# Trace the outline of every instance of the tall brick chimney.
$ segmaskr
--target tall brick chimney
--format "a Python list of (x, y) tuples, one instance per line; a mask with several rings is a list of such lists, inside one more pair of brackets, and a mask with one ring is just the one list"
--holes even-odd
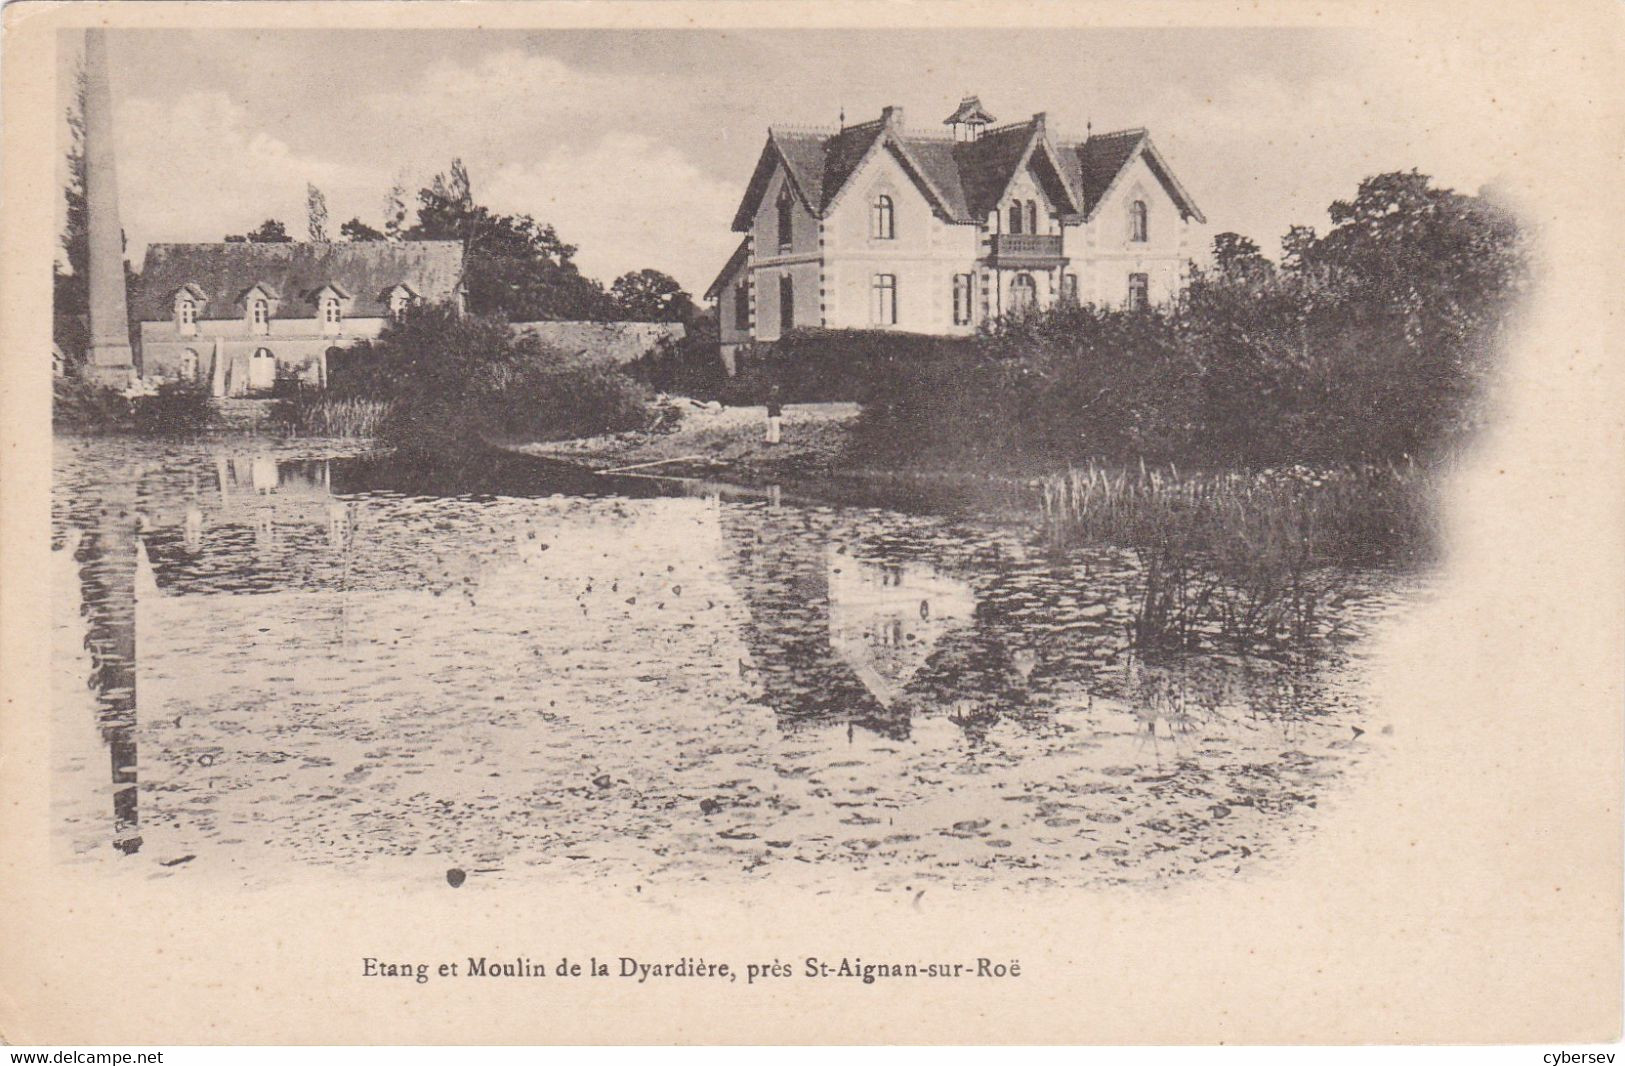
[(90, 343), (87, 375), (96, 382), (117, 387), (127, 386), (136, 375), (130, 342), (122, 230), (119, 213), (105, 29), (87, 29), (85, 43), (86, 96), (85, 109), (85, 191), (88, 219)]
[(904, 109), (899, 106), (888, 105), (882, 108), (882, 121), (885, 126), (894, 130), (901, 130), (904, 122)]

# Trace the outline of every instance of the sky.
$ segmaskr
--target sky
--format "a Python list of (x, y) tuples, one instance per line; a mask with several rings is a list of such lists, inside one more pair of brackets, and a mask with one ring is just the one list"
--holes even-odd
[[(303, 236), (307, 181), (324, 190), (333, 232), (352, 215), (379, 227), (385, 193), (397, 178), (413, 193), (458, 156), (467, 163), (476, 200), (500, 211), (531, 214), (579, 247), (578, 264), (606, 284), (622, 272), (651, 267), (670, 273), (695, 295), (704, 291), (738, 240), (729, 225), (771, 124), (830, 125), (869, 120), (888, 104), (903, 106), (908, 127), (938, 131), (963, 94), (974, 92), (1002, 123), (1045, 111), (1059, 136), (1143, 125), (1209, 219), (1209, 232), (1240, 231), (1274, 257), (1287, 226), (1304, 222), (1325, 229), (1328, 204), (1351, 197), (1363, 176), (1413, 166), (1467, 192), (1494, 178), (1510, 139), (1489, 120), (1494, 104), (1475, 72), (1456, 65), (1448, 94), (1418, 80), (1389, 46), (1363, 31), (1312, 29), (1083, 29), (1070, 30), (547, 30), (283, 30), (116, 30), (109, 33), (121, 215), (135, 262), (148, 242), (215, 241), (275, 216)], [(82, 45), (78, 33), (63, 32), (58, 63), (59, 100), (65, 110)]]

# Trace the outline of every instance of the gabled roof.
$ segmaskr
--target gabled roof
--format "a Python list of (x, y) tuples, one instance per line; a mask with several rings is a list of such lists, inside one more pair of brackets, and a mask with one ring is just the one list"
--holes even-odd
[(1076, 155), (1080, 187), (1083, 199), (1081, 216), (1091, 220), (1108, 193), (1131, 163), (1142, 154), (1155, 175), (1179, 208), (1199, 222), (1206, 222), (1205, 217), (1177, 180), (1151, 141), (1147, 129), (1137, 128), (1090, 136), (1085, 142), (1066, 146), (1062, 150)]
[(382, 317), (388, 313), (387, 292), (402, 283), (430, 302), (452, 298), (462, 285), (463, 251), (461, 241), (371, 241), (319, 243), (248, 243), (149, 244), (134, 309), (139, 321), (163, 321), (173, 316), (173, 296), (182, 286), (199, 286), (208, 296), (199, 309), (201, 319), (229, 319), (243, 316), (242, 298), (256, 287), (278, 300), (272, 310), (272, 318), (310, 318), (312, 312), (306, 301), (330, 285), (344, 295), (355, 294), (349, 313), (356, 317)]
[(750, 229), (774, 171), (782, 164), (792, 189), (811, 213), (823, 218), (864, 161), (880, 150), (890, 151), (936, 208), (949, 222), (978, 222), (997, 206), (1020, 171), (1032, 164), (1057, 208), (1076, 220), (1091, 218), (1119, 176), (1141, 155), (1182, 211), (1199, 221), (1206, 220), (1141, 128), (1091, 136), (1081, 142), (1055, 142), (1049, 137), (1042, 113), (1029, 120), (987, 130), (976, 141), (956, 141), (940, 134), (928, 135), (905, 131), (883, 119), (839, 129), (772, 128), (732, 224), (739, 233)]
[(722, 268), (718, 275), (705, 292), (703, 298), (707, 300), (715, 299), (719, 296), (730, 280), (745, 265), (749, 243), (747, 239), (741, 241)]

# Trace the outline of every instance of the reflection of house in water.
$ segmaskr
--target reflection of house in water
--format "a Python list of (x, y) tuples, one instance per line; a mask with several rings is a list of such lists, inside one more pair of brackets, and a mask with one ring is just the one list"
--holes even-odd
[(948, 631), (971, 624), (976, 602), (965, 584), (943, 577), (916, 563), (875, 564), (831, 550), (828, 560), (829, 620), (831, 646), (883, 706), (891, 707)]
[(839, 722), (864, 726), (891, 737), (908, 735), (909, 713), (897, 700), (945, 635), (970, 623), (976, 605), (969, 587), (918, 564), (890, 565), (859, 560), (832, 546), (816, 512), (745, 505), (723, 507), (722, 522), (730, 579), (747, 607), (746, 640), (758, 676), (765, 701), (774, 708), (784, 728)]

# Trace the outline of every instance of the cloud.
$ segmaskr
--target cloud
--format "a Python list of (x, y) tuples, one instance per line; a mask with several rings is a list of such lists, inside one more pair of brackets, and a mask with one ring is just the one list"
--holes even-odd
[(650, 267), (668, 272), (698, 297), (738, 241), (728, 227), (741, 190), (706, 175), (677, 148), (639, 134), (611, 133), (585, 149), (558, 147), (533, 163), (498, 164), (483, 181), (476, 175), (478, 196), (497, 210), (527, 213), (554, 225), (564, 239), (581, 247), (577, 259), (584, 272), (608, 282), (623, 272)]
[(380, 194), (378, 178), (370, 169), (338, 163), (297, 150), (255, 121), (254, 115), (221, 91), (191, 92), (169, 102), (133, 97), (116, 108), (115, 132), (122, 221), (136, 257), (148, 241), (218, 241), (228, 232), (243, 232), (268, 217), (281, 218), (292, 234), (303, 235), (306, 182), (314, 182), (327, 196), (332, 229), (355, 212), (374, 213)]

